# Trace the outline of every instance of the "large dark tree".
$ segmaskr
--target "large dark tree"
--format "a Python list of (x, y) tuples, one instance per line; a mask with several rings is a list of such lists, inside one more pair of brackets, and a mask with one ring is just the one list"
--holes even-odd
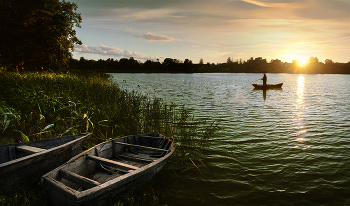
[(74, 48), (74, 44), (81, 44), (81, 42), (76, 36), (76, 32), (73, 28), (74, 26), (79, 27), (82, 20), (80, 14), (75, 12), (77, 8), (76, 4), (68, 2), (56, 0), (0, 0), (0, 62), (1, 66), (14, 67), (18, 66), (30, 69), (45, 67), (49, 67), (56, 64), (63, 65), (71, 56), (71, 52)]

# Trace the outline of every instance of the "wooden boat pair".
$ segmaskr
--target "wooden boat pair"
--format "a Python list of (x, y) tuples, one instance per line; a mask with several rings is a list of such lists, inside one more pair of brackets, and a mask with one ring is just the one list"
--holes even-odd
[(164, 136), (156, 133), (151, 133), (147, 134), (128, 136), (104, 142), (74, 157), (65, 164), (42, 176), (41, 183), (44, 187), (52, 202), (58, 205), (64, 206), (91, 205), (105, 205), (110, 198), (117, 195), (122, 192), (130, 189), (148, 180), (164, 167), (168, 159), (173, 153), (175, 149), (173, 142)]
[(91, 133), (87, 133), (70, 136), (52, 138), (35, 141), (26, 142), (2, 145), (0, 145), (0, 194), (16, 190), (23, 187), (39, 183), (41, 176), (61, 165), (80, 152), (86, 139), (92, 135)]
[(252, 84), (254, 87), (254, 89), (264, 90), (265, 89), (277, 89), (282, 88), (283, 83), (278, 83), (280, 84), (269, 84), (265, 85), (257, 84)]

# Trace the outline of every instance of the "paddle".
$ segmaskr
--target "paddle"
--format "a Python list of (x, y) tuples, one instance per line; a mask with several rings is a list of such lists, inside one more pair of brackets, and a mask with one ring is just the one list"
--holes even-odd
[(252, 81), (253, 82), (260, 80), (261, 80), (263, 79), (259, 79)]

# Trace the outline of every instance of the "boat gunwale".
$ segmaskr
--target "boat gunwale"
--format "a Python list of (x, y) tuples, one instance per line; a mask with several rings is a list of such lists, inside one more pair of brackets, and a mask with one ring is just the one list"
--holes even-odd
[(279, 87), (283, 86), (283, 83), (280, 83), (276, 84), (265, 84), (267, 85), (259, 84), (252, 84), (255, 88), (258, 87), (258, 88), (269, 87)]
[(280, 84), (268, 84), (264, 86), (265, 85), (257, 84), (252, 84), (254, 88), (253, 87), (253, 91), (257, 91), (264, 90), (264, 91), (269, 90), (282, 90), (283, 83), (278, 83)]

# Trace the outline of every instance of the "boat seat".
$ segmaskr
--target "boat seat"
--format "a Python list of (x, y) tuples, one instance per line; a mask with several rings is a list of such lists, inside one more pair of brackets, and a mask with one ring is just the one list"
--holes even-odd
[[(168, 148), (171, 146), (172, 142), (167, 140), (162, 144), (164, 146), (160, 147), (163, 149)], [(157, 154), (150, 155), (150, 157), (154, 157), (159, 158), (165, 155), (169, 150), (166, 150), (167, 152), (161, 152)]]
[(154, 160), (155, 162), (155, 160), (143, 158), (138, 157), (134, 156), (127, 155), (121, 154), (117, 154), (119, 155), (115, 155), (119, 158), (120, 158), (128, 160), (136, 161), (146, 163), (152, 163)]
[(104, 165), (103, 166), (100, 162), (99, 164), (99, 169), (100, 169), (105, 172), (109, 174), (114, 174), (116, 172), (124, 173), (125, 174), (130, 172), (134, 170), (125, 170), (118, 168), (108, 166)]
[(121, 168), (123, 170), (127, 170), (127, 171), (139, 169), (139, 167), (137, 167), (123, 163), (114, 161), (109, 159), (104, 158), (90, 155), (87, 155), (87, 159), (89, 159), (99, 163), (104, 164), (111, 167)]
[(138, 145), (131, 144), (127, 143), (119, 142), (115, 141), (116, 145), (117, 144), (128, 146), (135, 147), (143, 149), (151, 150), (161, 152), (168, 152), (168, 150), (164, 149), (149, 147)]
[(74, 173), (67, 170), (61, 169), (60, 172), (61, 177), (62, 177), (72, 182), (77, 184), (86, 189), (89, 189), (94, 187), (100, 185), (100, 183), (96, 181), (90, 179), (79, 175)]
[(40, 152), (46, 151), (46, 149), (43, 149), (35, 147), (24, 145), (20, 145), (22, 146), (17, 146), (16, 149), (23, 152), (27, 153), (32, 154)]
[(156, 136), (144, 135), (140, 135), (141, 138), (147, 138), (160, 139), (164, 139), (164, 137), (160, 136)]

